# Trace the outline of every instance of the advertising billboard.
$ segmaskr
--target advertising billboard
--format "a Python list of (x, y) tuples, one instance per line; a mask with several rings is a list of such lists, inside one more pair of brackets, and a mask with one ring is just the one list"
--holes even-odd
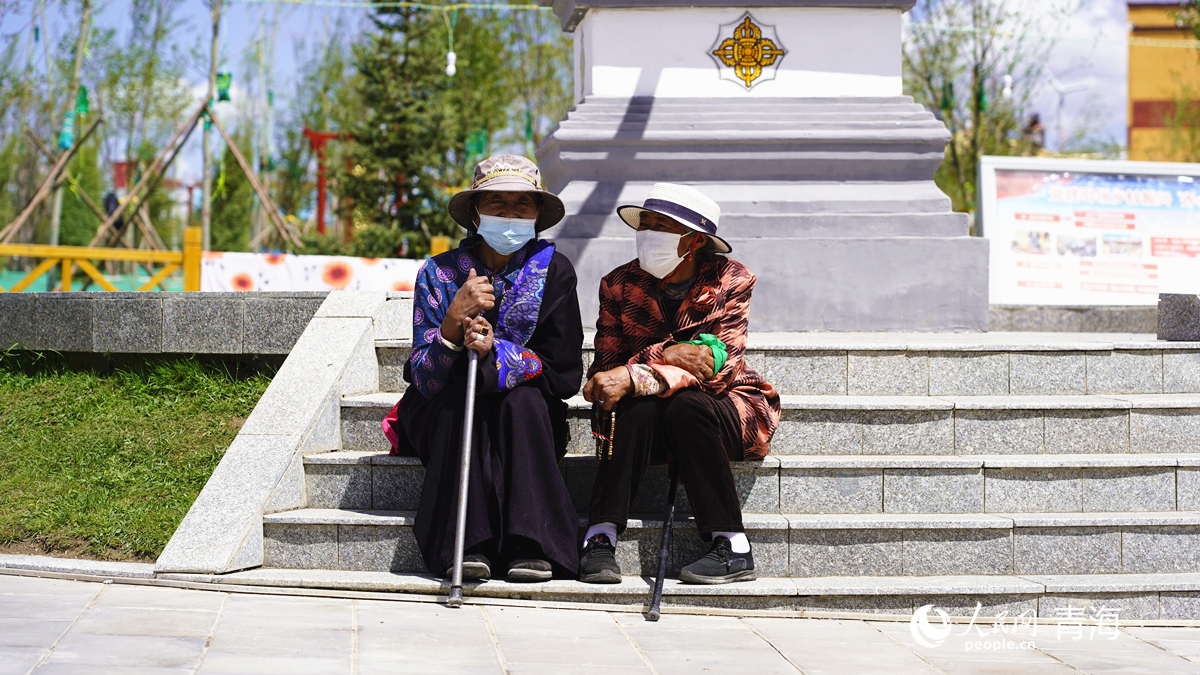
[(1200, 164), (1192, 164), (986, 156), (980, 162), (981, 233), (990, 241), (990, 303), (1008, 305), (1156, 305), (1159, 293), (1200, 293)]

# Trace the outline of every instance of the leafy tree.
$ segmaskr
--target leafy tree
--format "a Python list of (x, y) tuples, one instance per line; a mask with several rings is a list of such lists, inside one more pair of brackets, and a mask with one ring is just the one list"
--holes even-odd
[(573, 41), (562, 32), (560, 23), (548, 13), (526, 11), (511, 13), (506, 35), (513, 74), (514, 105), (510, 109), (510, 131), (506, 139), (521, 146), (530, 158), (549, 130), (564, 116), (573, 103), (573, 89), (571, 85), (573, 56)]
[(352, 242), (348, 244), (335, 235), (322, 235), (315, 233), (302, 235), (303, 248), (301, 253), (312, 255), (327, 255), (350, 256), (369, 258), (390, 258), (403, 257), (400, 253), (406, 249), (410, 250), (420, 238), (421, 234), (378, 225), (370, 225), (355, 232)]
[(1196, 104), (1197, 88), (1188, 83), (1183, 83), (1175, 97), (1173, 108), (1164, 115), (1163, 123), (1164, 133), (1158, 148), (1151, 150), (1152, 159), (1159, 161), (1200, 162), (1200, 105)]
[[(6, 225), (31, 200), (51, 164), (27, 137), (26, 128), (48, 145), (55, 145), (65, 97), (60, 94), (66, 87), (78, 35), (65, 35), (55, 44), (44, 31), (47, 0), (38, 0), (33, 3), (9, 0), (0, 0), (0, 25), (9, 13), (21, 8), (23, 4), (30, 9), (30, 20), (19, 33), (0, 35), (0, 166), (0, 221)], [(47, 199), (16, 237), (17, 242), (28, 243), (36, 241), (39, 234), (44, 238), (48, 230), (50, 203)], [(79, 9), (78, 2), (63, 3), (68, 14)]]
[(1200, 39), (1200, 0), (1180, 0), (1179, 7), (1173, 14), (1178, 26), (1185, 30), (1190, 30), (1197, 39)]
[[(567, 49), (540, 47), (547, 40), (562, 41), (546, 16), (540, 25), (520, 13), (481, 9), (445, 12), (402, 8), (378, 8), (372, 20), (375, 29), (354, 51), (357, 91), (363, 116), (347, 129), (355, 139), (347, 150), (355, 169), (339, 176), (343, 214), (353, 215), (357, 231), (373, 224), (422, 234), (410, 249), (417, 256), (428, 251), (428, 237), (437, 234), (456, 236), (462, 232), (445, 211), (449, 197), (471, 181), (475, 162), (483, 155), (502, 148), (531, 151), (534, 139), (524, 133), (532, 116), (539, 135), (545, 115), (559, 115), (569, 97)], [(452, 78), (445, 73), (451, 34), (457, 58), (457, 72)], [(528, 72), (518, 64), (523, 58), (541, 65)]]
[(321, 255), (344, 256), (351, 255), (351, 247), (341, 238), (332, 234), (323, 235), (316, 232), (301, 234), (302, 248), (299, 254), (310, 255)]
[(19, 183), (16, 178), (20, 170), (20, 163), (23, 157), (20, 139), (3, 138), (3, 144), (0, 148), (0, 223), (6, 223), (11, 222), (20, 207), (16, 203), (15, 193)]
[(64, 192), (60, 225), (60, 244), (71, 246), (86, 246), (96, 233), (101, 221), (79, 194), (79, 190), (83, 190), (97, 206), (103, 207), (103, 176), (99, 161), (100, 149), (98, 140), (92, 139), (82, 147), (68, 165), (67, 173), (68, 179), (67, 188)]
[(351, 252), (355, 256), (371, 258), (399, 257), (398, 252), (404, 245), (404, 241), (407, 235), (402, 230), (379, 226), (370, 226), (356, 232), (353, 238)]
[(183, 0), (131, 0), (129, 7), (131, 26), (127, 44), (102, 55), (105, 68), (101, 82), (102, 94), (116, 144), (113, 148), (128, 158), (142, 160), (147, 165), (173, 134), (192, 107), (191, 95), (182, 79), (188, 65), (187, 54), (178, 43), (171, 41), (171, 36), (186, 25), (175, 16)]
[(503, 44), (499, 37), (501, 23), (492, 11), (462, 12), (455, 27), (458, 53), (458, 74), (452, 78), (445, 75), (448, 30), (441, 13), (405, 8), (379, 9), (373, 20), (378, 31), (355, 49), (362, 102), (366, 111), (363, 119), (351, 129), (355, 170), (342, 177), (342, 195), (351, 201), (342, 208), (362, 220), (404, 228), (426, 228), (433, 233), (448, 233), (457, 228), (444, 212), (450, 190), (464, 182), (462, 162), (468, 135), (479, 128), (491, 133), (508, 125), (502, 83), (505, 69), (500, 61)]
[[(85, 68), (84, 82), (94, 82), (93, 108), (105, 114), (106, 123), (97, 133), (102, 138), (105, 162), (135, 161), (138, 175), (149, 166), (195, 107), (183, 77), (192, 58), (177, 36), (189, 26), (178, 16), (183, 0), (129, 0), (130, 29), (124, 45), (117, 42), (115, 30), (101, 28), (93, 32), (90, 49), (92, 56)], [(164, 189), (156, 188), (146, 199), (146, 210), (160, 238), (167, 243), (180, 224), (174, 219), (174, 201)]]
[[(212, 197), (211, 249), (215, 251), (245, 252), (249, 250), (250, 238), (250, 225), (256, 197), (248, 179), (239, 166), (231, 151), (227, 147), (223, 147), (217, 164), (219, 173), (214, 183), (214, 193)], [(249, 156), (252, 142), (250, 125), (242, 125), (231, 134), (244, 156)]]
[[(350, 48), (345, 23), (339, 19), (334, 22), (319, 44), (313, 45), (302, 39), (296, 42), (296, 56), (297, 70), (291, 104), (284, 114), (276, 136), (280, 159), (273, 183), (276, 187), (274, 196), (285, 213), (296, 214), (316, 208), (316, 156), (303, 132), (305, 128), (317, 131), (337, 131), (353, 124), (359, 118)], [(326, 146), (327, 177), (335, 177), (334, 167), (342, 165), (338, 142)]]
[[(23, 74), (27, 74), (28, 68), (22, 69), (19, 64), (20, 35), (16, 33), (5, 35), (0, 34), (0, 122), (8, 118), (11, 111), (20, 106), (27, 97), (31, 84)], [(0, 0), (0, 25), (9, 14), (18, 9), (17, 0)]]
[(903, 48), (904, 90), (918, 102), (935, 112), (953, 135), (934, 181), (951, 198), (955, 211), (973, 212), (977, 205), (976, 182), (978, 159), (981, 155), (1028, 155), (1034, 148), (1021, 133), (1035, 91), (1041, 85), (1052, 44), (1045, 24), (1064, 21), (1076, 4), (1075, 0), (1056, 0), (1046, 13), (1021, 12), (1015, 4), (999, 0), (919, 0), (907, 16)]
[[(1163, 161), (1195, 162), (1200, 161), (1200, 107), (1195, 100), (1200, 93), (1194, 85), (1186, 80), (1182, 73), (1172, 71), (1172, 79), (1180, 83), (1180, 87), (1173, 99), (1174, 106), (1163, 118), (1164, 133), (1161, 145), (1156, 151), (1155, 159)], [(1200, 40), (1200, 0), (1182, 0), (1173, 15), (1180, 30), (1191, 33), (1195, 39)], [(1196, 55), (1200, 59), (1200, 51)]]

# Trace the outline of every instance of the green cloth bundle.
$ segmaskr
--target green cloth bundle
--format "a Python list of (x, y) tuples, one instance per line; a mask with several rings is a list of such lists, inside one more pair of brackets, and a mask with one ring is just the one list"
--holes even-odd
[(679, 344), (703, 345), (708, 346), (711, 350), (713, 355), (714, 365), (713, 370), (714, 374), (720, 371), (728, 358), (726, 345), (714, 335), (710, 334), (700, 334), (698, 339), (690, 341), (682, 342)]

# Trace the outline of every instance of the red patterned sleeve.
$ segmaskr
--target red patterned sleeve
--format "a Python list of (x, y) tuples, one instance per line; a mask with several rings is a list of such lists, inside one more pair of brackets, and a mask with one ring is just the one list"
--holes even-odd
[(722, 369), (712, 378), (702, 383), (700, 388), (713, 393), (721, 393), (727, 390), (742, 373), (744, 369), (744, 359), (748, 334), (748, 321), (751, 296), (757, 277), (747, 269), (739, 265), (736, 269), (731, 269), (722, 282), (725, 287), (725, 307), (711, 332), (726, 345), (727, 359)]
[(625, 364), (628, 358), (621, 333), (621, 286), (610, 278), (611, 274), (601, 280), (599, 287), (599, 312), (597, 320), (597, 330), (594, 340), (594, 359), (587, 373), (589, 379), (596, 374)]

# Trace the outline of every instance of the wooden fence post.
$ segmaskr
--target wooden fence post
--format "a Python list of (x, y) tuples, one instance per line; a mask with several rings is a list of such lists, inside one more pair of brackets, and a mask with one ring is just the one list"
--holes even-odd
[(188, 227), (185, 231), (183, 253), (183, 268), (184, 274), (183, 291), (199, 291), (201, 287), (202, 230), (200, 227)]

